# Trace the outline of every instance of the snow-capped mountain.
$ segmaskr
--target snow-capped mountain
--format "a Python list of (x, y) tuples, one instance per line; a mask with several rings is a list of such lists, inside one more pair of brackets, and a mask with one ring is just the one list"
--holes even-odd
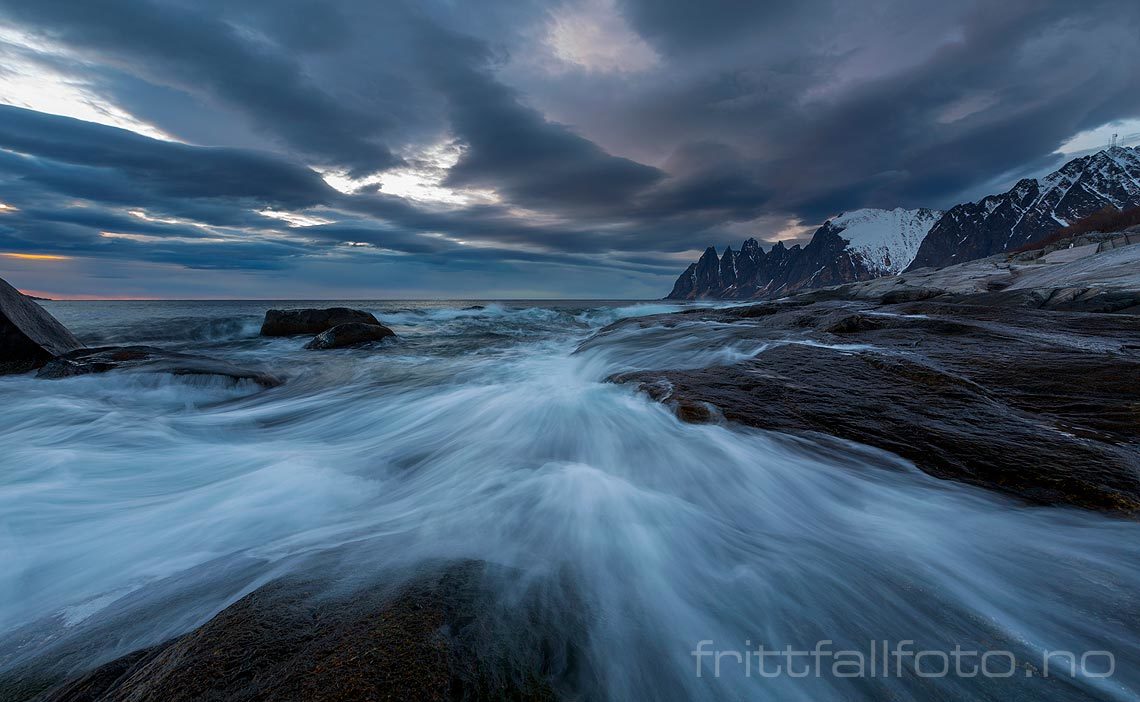
[(883, 274), (897, 274), (906, 268), (914, 259), (924, 238), (943, 213), (935, 210), (898, 208), (891, 210), (865, 208), (841, 214), (827, 224), (848, 242), (847, 249), (861, 260), (868, 269)]
[(1114, 147), (1071, 161), (1042, 179), (1023, 179), (1005, 193), (988, 196), (977, 202), (960, 204), (943, 213), (924, 209), (861, 209), (839, 215), (818, 228), (808, 245), (788, 248), (779, 242), (766, 254), (755, 239), (748, 239), (738, 254), (727, 248), (720, 259), (712, 246), (679, 277), (667, 299), (727, 298), (746, 299), (785, 295), (799, 290), (874, 278), (923, 267), (941, 267), (1005, 252), (1043, 239), (1056, 230), (1109, 206), (1122, 209), (1140, 206), (1140, 148)]
[(1096, 153), (1070, 161), (1058, 170), (1041, 179), (1023, 179), (1005, 193), (988, 196), (977, 202), (958, 205), (948, 211), (930, 231), (909, 268), (940, 267), (988, 256), (1041, 240), (1054, 231), (1109, 206), (1123, 209), (1140, 206), (1140, 152), (1135, 148), (1113, 147)]
[(728, 247), (719, 259), (715, 248), (709, 247), (697, 263), (690, 265), (677, 281), (668, 299), (689, 299), (712, 298), (746, 299), (792, 293), (801, 289), (819, 287), (895, 274), (906, 268), (914, 257), (924, 236), (940, 216), (940, 212), (924, 209), (909, 210), (898, 208), (893, 210), (863, 209), (841, 214), (820, 227), (806, 246), (795, 245), (789, 248), (779, 241), (766, 253), (755, 239), (746, 240), (738, 253)]

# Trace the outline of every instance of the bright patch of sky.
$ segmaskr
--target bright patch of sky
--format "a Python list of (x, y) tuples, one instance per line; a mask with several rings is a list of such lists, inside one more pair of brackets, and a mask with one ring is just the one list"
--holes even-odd
[(286, 222), (291, 227), (307, 227), (333, 223), (335, 220), (327, 219), (306, 214), (274, 210), (270, 209), (265, 209), (257, 212), (262, 216)]
[(2, 253), (3, 257), (24, 261), (59, 261), (68, 260), (70, 257), (59, 255), (39, 254), (17, 253)]
[(67, 58), (69, 53), (65, 49), (13, 28), (0, 26), (0, 60), (4, 61), (0, 74), (0, 103), (126, 129), (155, 138), (173, 141), (172, 137), (156, 127), (141, 121), (94, 92), (88, 83), (50, 67), (50, 58)]
[(1058, 151), (1063, 154), (1072, 154), (1092, 150), (1107, 149), (1114, 133), (1118, 135), (1117, 145), (1126, 146), (1133, 146), (1140, 145), (1140, 119), (1130, 119), (1110, 123), (1076, 134), (1059, 147)]
[(730, 244), (735, 251), (748, 238), (755, 238), (767, 246), (783, 240), (789, 246), (798, 243), (805, 243), (822, 223), (806, 223), (799, 219), (785, 215), (773, 214), (759, 217), (749, 221), (728, 223), (723, 230), (730, 235)]
[(133, 210), (129, 210), (128, 214), (144, 221), (151, 222), (175, 225), (184, 225), (197, 226), (197, 223), (191, 220), (177, 218), (153, 216), (144, 210), (138, 209)]
[(131, 241), (139, 243), (166, 243), (201, 244), (208, 243), (215, 244), (235, 240), (215, 237), (196, 237), (162, 236), (147, 234), (101, 231), (99, 237), (111, 240), (118, 239)]
[(501, 199), (491, 190), (465, 188), (461, 189), (451, 188), (444, 184), (448, 172), (459, 160), (462, 154), (462, 147), (453, 140), (445, 140), (403, 155), (408, 166), (392, 169), (360, 178), (353, 178), (336, 171), (324, 171), (321, 175), (330, 186), (343, 193), (350, 194), (365, 188), (376, 188), (382, 193), (429, 204), (448, 206), (462, 206), (499, 203)]
[(576, 3), (563, 5), (552, 13), (547, 27), (546, 44), (554, 55), (565, 64), (594, 72), (609, 73), (634, 73), (647, 70), (658, 64), (659, 58), (655, 51), (636, 33), (632, 30), (612, 0), (581, 0)]

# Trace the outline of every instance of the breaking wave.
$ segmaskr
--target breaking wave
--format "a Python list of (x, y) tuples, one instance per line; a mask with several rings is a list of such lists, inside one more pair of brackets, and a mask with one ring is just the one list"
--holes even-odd
[[(1134, 657), (1140, 576), (1140, 525), (1091, 513), (1020, 505), (998, 495), (929, 477), (895, 456), (854, 444), (719, 426), (681, 424), (666, 408), (604, 378), (634, 368), (703, 366), (734, 361), (760, 350), (707, 323), (631, 325), (594, 337), (610, 321), (678, 309), (665, 304), (490, 303), (358, 303), (398, 331), (398, 342), (340, 353), (305, 352), (298, 340), (256, 337), (262, 303), (56, 303), (50, 309), (89, 342), (156, 343), (262, 365), (289, 379), (279, 388), (106, 375), (47, 382), (24, 376), (0, 379), (5, 421), (0, 426), (0, 554), (0, 672), (98, 624), (119, 632), (88, 655), (104, 659), (185, 631), (271, 578), (303, 569), (310, 554), (344, 549), (346, 566), (325, 576), (382, 579), (411, 563), (474, 558), (512, 568), (521, 582), (568, 581), (585, 606), (581, 622), (561, 633), (581, 646), (595, 675), (578, 684), (585, 699), (844, 699), (857, 690), (870, 697), (930, 698), (931, 683), (913, 676), (856, 681), (695, 673), (693, 650), (703, 640), (725, 650), (757, 644), (809, 648), (818, 641), (864, 650), (870, 640), (913, 640), (947, 652), (955, 646), (1011, 650), (1021, 666), (1049, 650), (1110, 650), (1119, 657), (1115, 678), (1065, 681), (1047, 689), (1055, 697), (1133, 698), (1139, 691)], [(991, 699), (1007, 689), (1000, 680), (956, 678), (936, 688), (945, 699)], [(565, 623), (566, 594), (548, 593), (551, 627)]]

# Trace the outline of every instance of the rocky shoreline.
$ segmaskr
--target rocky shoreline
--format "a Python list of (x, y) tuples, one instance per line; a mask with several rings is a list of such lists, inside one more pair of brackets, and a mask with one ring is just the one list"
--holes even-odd
[[(560, 627), (544, 625), (542, 608), (524, 592), (514, 607), (506, 608), (495, 597), (515, 575), (507, 569), (476, 561), (431, 564), (409, 573), (392, 573), (389, 583), (333, 587), (319, 570), (280, 578), (254, 589), (195, 629), (160, 644), (136, 650), (91, 669), (72, 667), (71, 658), (84, 658), (110, 642), (100, 638), (98, 626), (88, 638), (37, 657), (0, 678), (0, 698), (55, 702), (158, 700), (169, 702), (208, 700), (317, 700), (327, 702), (366, 700), (451, 700), (539, 702), (558, 699), (551, 682), (574, 674), (580, 657), (567, 642), (543, 639), (542, 631), (557, 631)], [(337, 555), (324, 554), (330, 568)], [(122, 626), (109, 617), (108, 628)]]
[[(715, 309), (703, 307), (616, 322), (581, 344), (584, 351), (630, 329), (714, 329), (764, 349), (736, 363), (693, 369), (666, 368), (619, 373), (608, 380), (642, 390), (690, 423), (727, 423), (771, 431), (855, 442), (897, 454), (930, 475), (1013, 496), (1025, 504), (1088, 509), (1131, 520), (1140, 512), (1140, 248), (1128, 241), (1053, 264), (1030, 252), (815, 291), (774, 302)], [(88, 625), (82, 638), (52, 643), (50, 622), (0, 653), (7, 670), (0, 680), (0, 699), (76, 702), (91, 700), (539, 700), (572, 699), (584, 679), (596, 684), (601, 674), (565, 633), (586, 631), (591, 611), (558, 576), (536, 584), (543, 596), (531, 597), (506, 567), (458, 559), (376, 581), (330, 588), (329, 568), (319, 563), (280, 579), (238, 569), (209, 616), (180, 624), (182, 633), (158, 644), (132, 645), (113, 606)], [(42, 364), (42, 377), (129, 370), (217, 375), (273, 387), (280, 379), (209, 359), (147, 347), (112, 347), (70, 350)], [(314, 335), (317, 348), (387, 338), (392, 332), (365, 312), (333, 309), (266, 315), (273, 334)], [(163, 604), (160, 584), (128, 596)], [(39, 653), (27, 661), (20, 658), (24, 646)], [(225, 564), (203, 567), (225, 573)]]
[[(280, 376), (264, 370), (240, 367), (229, 362), (193, 353), (176, 352), (151, 346), (109, 346), (88, 348), (44, 309), (4, 281), (0, 279), (0, 375), (37, 371), (36, 378), (57, 379), (107, 372), (162, 373), (178, 376), (214, 377), (234, 382), (250, 381), (263, 388), (275, 387), (285, 382)], [(368, 312), (340, 307), (327, 308), (271, 309), (266, 312), (259, 335), (268, 337), (313, 336), (304, 349), (327, 350), (367, 345), (396, 335)]]
[(734, 326), (737, 336), (771, 344), (759, 355), (732, 365), (692, 370), (657, 370), (617, 374), (611, 381), (633, 385), (674, 408), (678, 417), (689, 422), (726, 421), (767, 430), (827, 435), (867, 444), (900, 455), (931, 475), (1000, 491), (1034, 504), (1075, 506), (1132, 516), (1140, 513), (1140, 260), (1140, 246), (1117, 245), (1056, 265), (1037, 262), (1041, 255), (998, 256), (953, 267), (818, 290), (775, 302), (719, 310), (695, 309), (651, 319), (628, 320), (600, 333), (600, 337), (625, 325), (667, 325), (702, 320)]

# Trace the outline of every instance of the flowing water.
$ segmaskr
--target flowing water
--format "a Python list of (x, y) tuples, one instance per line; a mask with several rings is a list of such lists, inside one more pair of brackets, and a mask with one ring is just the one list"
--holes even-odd
[[(310, 554), (339, 549), (345, 566), (327, 577), (376, 577), (418, 563), (471, 558), (507, 567), (523, 583), (556, 577), (570, 584), (581, 607), (572, 632), (593, 673), (575, 684), (587, 699), (1135, 699), (1138, 693), (1140, 524), (1076, 510), (1028, 507), (989, 492), (930, 478), (901, 459), (858, 445), (712, 425), (687, 425), (631, 388), (603, 382), (612, 373), (635, 369), (697, 367), (732, 362), (761, 350), (714, 325), (627, 327), (574, 351), (603, 326), (620, 318), (676, 309), (662, 304), (543, 302), (523, 303), (345, 302), (371, 310), (399, 336), (374, 348), (318, 352), (302, 350), (303, 339), (258, 337), (265, 302), (57, 302), (44, 304), (89, 345), (145, 343), (264, 367), (288, 379), (278, 388), (123, 372), (47, 382), (28, 376), (0, 377), (0, 633), (0, 674), (116, 612), (120, 629), (89, 654), (100, 659), (186, 631), (258, 585), (299, 567)], [(841, 678), (827, 657), (817, 678), (811, 658), (769, 658), (763, 676), (752, 658), (733, 651), (773, 649), (880, 652), (883, 642), (910, 650), (998, 652), (984, 670), (1013, 677), (955, 674), (922, 677), (941, 668), (941, 656), (899, 657), (901, 668)], [(1074, 677), (1066, 661), (1042, 678), (1045, 651), (1092, 652)], [(551, 593), (549, 609), (574, 607)]]

